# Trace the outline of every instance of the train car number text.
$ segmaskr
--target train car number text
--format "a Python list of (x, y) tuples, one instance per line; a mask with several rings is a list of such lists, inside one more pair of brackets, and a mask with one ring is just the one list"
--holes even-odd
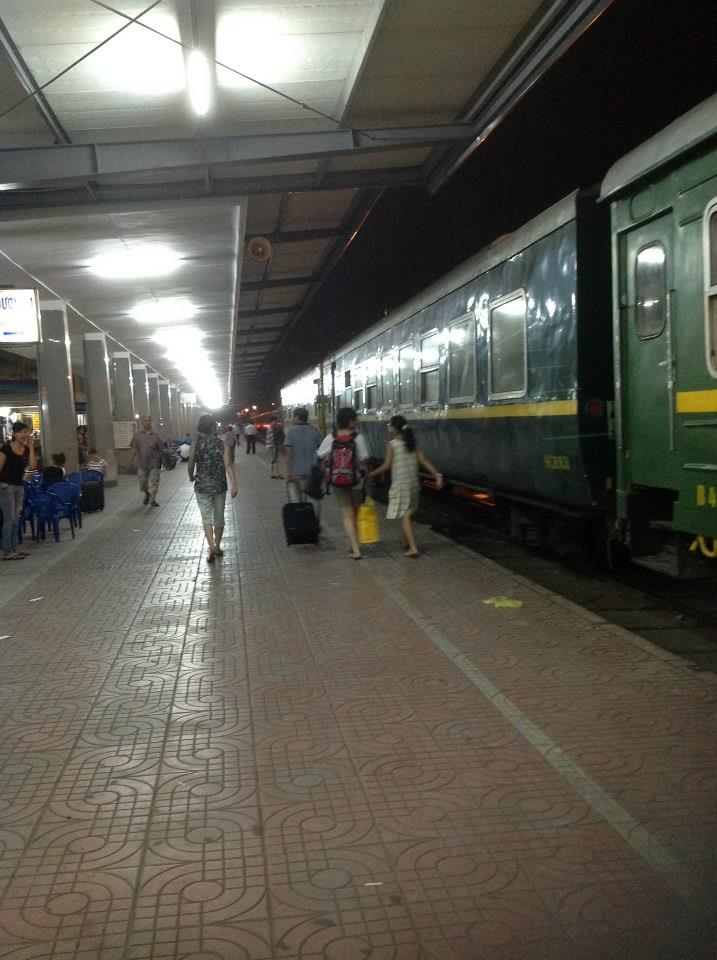
[(545, 468), (549, 470), (570, 470), (571, 468), (569, 457), (560, 455), (545, 455), (544, 460)]
[(702, 483), (696, 486), (696, 505), (699, 507), (709, 507), (717, 510), (717, 487), (713, 486), (708, 487)]

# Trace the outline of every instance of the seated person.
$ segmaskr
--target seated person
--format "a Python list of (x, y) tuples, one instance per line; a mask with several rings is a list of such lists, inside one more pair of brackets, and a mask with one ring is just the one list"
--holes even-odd
[(88, 460), (85, 469), (95, 471), (99, 473), (104, 477), (108, 466), (107, 460), (101, 458), (96, 448), (91, 448), (88, 452)]
[(66, 461), (66, 457), (64, 453), (52, 454), (52, 465), (43, 468), (42, 473), (42, 489), (46, 490), (52, 483), (64, 481), (66, 472), (64, 466)]

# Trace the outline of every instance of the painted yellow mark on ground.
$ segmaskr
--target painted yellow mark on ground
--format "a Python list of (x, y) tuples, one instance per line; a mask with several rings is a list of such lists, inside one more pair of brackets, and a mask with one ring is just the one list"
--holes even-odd
[(519, 608), (523, 606), (523, 601), (506, 597), (492, 597), (483, 601), (484, 604), (491, 605), (497, 608)]

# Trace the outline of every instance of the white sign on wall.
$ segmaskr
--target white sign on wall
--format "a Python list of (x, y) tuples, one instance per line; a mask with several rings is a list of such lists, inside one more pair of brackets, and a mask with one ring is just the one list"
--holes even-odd
[(133, 438), (137, 429), (137, 424), (135, 419), (128, 421), (113, 421), (114, 439), (114, 444), (116, 449), (129, 449)]
[(39, 309), (37, 293), (34, 289), (22, 289), (0, 288), (0, 347), (4, 344), (21, 344), (36, 343), (39, 338)]

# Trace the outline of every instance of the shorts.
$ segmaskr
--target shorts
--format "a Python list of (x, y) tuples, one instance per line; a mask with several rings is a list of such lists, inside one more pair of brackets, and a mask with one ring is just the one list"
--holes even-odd
[(343, 507), (351, 506), (355, 508), (361, 505), (364, 499), (364, 491), (363, 487), (357, 487), (345, 488), (330, 486), (331, 495), (336, 497), (336, 506)]
[(195, 495), (200, 512), (203, 524), (210, 524), (215, 527), (224, 527), (225, 523), (225, 519), (224, 515), (226, 498), (226, 490), (215, 494), (203, 493), (195, 489)]

